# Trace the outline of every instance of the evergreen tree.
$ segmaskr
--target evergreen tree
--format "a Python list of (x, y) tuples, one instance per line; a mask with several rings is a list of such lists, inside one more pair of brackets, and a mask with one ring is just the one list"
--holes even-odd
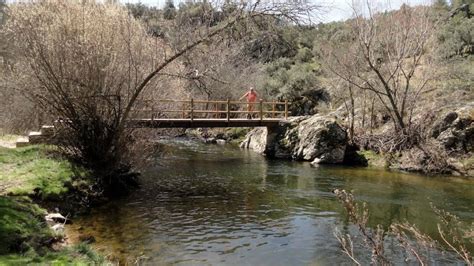
[(170, 20), (174, 19), (176, 16), (176, 9), (173, 0), (167, 0), (165, 4), (164, 11), (163, 15), (165, 19)]
[(0, 26), (4, 24), (6, 19), (6, 0), (0, 0)]
[(445, 0), (435, 0), (433, 4), (433, 6), (437, 9), (441, 9), (445, 10), (449, 9), (449, 5), (447, 1)]
[(473, 16), (474, 14), (474, 0), (451, 0), (451, 7), (456, 13), (463, 12), (467, 14), (465, 15), (469, 18)]

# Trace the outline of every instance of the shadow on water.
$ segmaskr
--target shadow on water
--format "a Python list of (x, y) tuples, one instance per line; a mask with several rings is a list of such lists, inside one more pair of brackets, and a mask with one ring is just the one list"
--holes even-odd
[(430, 201), (437, 207), (449, 210), (468, 223), (473, 221), (474, 181), (458, 178), (437, 178), (369, 169), (342, 167), (312, 167), (307, 163), (278, 160), (269, 160), (257, 154), (230, 146), (206, 145), (184, 139), (160, 141), (164, 154), (153, 159), (152, 166), (145, 171), (142, 177), (143, 186), (128, 198), (111, 203), (76, 221), (73, 227), (85, 234), (93, 234), (97, 240), (96, 247), (126, 262), (132, 263), (141, 259), (145, 264), (214, 265), (293, 265), (349, 263), (339, 250), (339, 245), (333, 234), (335, 227), (351, 230), (339, 204), (331, 192), (335, 187), (353, 191), (358, 200), (367, 201), (371, 216), (369, 223), (373, 226), (379, 224), (387, 226), (394, 221), (408, 220), (432, 236), (436, 236), (435, 216), (430, 207)]

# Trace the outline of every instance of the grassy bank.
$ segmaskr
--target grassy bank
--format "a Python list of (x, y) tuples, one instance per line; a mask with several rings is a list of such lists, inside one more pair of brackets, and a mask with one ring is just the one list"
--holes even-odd
[(74, 176), (85, 176), (85, 170), (75, 167), (69, 161), (54, 156), (54, 151), (52, 147), (35, 145), (16, 149), (0, 148), (0, 159), (1, 169), (0, 176), (1, 188), (0, 193), (14, 195), (26, 195), (38, 197), (43, 199), (56, 198), (67, 192)]
[(55, 154), (52, 146), (35, 145), (27, 147), (12, 149), (0, 147), (0, 265), (23, 265), (28, 263), (51, 264), (99, 264), (104, 262), (104, 258), (96, 254), (85, 244), (67, 247), (61, 247), (61, 240), (65, 237), (60, 233), (54, 232), (48, 225), (44, 217), (48, 212), (34, 202), (48, 203), (48, 206), (53, 206), (68, 197), (66, 197), (80, 180), (87, 175), (87, 172)]

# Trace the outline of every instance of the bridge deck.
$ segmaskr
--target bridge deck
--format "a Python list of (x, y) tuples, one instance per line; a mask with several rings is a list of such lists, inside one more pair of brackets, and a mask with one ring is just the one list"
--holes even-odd
[(278, 125), (280, 122), (284, 122), (285, 120), (281, 118), (266, 118), (261, 120), (259, 119), (210, 119), (180, 119), (170, 118), (172, 119), (134, 119), (130, 120), (128, 126), (136, 128), (195, 128), (218, 127), (270, 127)]

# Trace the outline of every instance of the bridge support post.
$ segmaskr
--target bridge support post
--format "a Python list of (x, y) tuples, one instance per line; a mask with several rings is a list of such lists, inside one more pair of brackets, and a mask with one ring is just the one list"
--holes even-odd
[(191, 107), (190, 114), (190, 119), (192, 123), (194, 116), (194, 103), (193, 98), (191, 98), (190, 103)]
[(227, 99), (226, 108), (226, 116), (227, 122), (230, 122), (230, 99)]
[(285, 112), (284, 116), (285, 114), (285, 119), (289, 118), (288, 117), (288, 100), (285, 100)]
[(260, 99), (260, 121), (264, 120), (263, 119), (263, 99)]
[(272, 107), (272, 118), (275, 118), (276, 106), (275, 100), (273, 100)]

